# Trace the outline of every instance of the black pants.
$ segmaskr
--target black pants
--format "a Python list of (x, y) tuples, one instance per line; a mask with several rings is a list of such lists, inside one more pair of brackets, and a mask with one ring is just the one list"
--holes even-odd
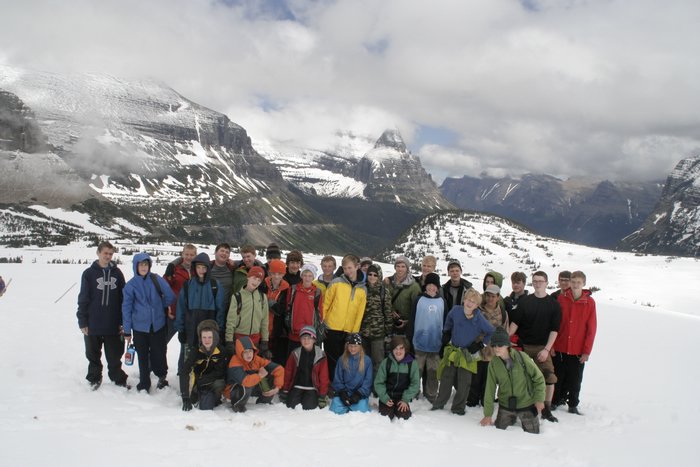
[(140, 381), (137, 389), (149, 390), (151, 384), (150, 379), (150, 374), (152, 370), (159, 378), (165, 378), (167, 375), (166, 350), (167, 340), (167, 326), (163, 326), (160, 330), (148, 332), (133, 331), (133, 341), (136, 349), (138, 360)]
[(473, 374), (470, 387), (469, 394), (467, 398), (467, 405), (470, 407), (474, 407), (479, 405), (483, 405), (484, 396), (486, 384), (487, 372), (489, 362), (485, 361), (477, 361), (477, 373)]
[(323, 343), (328, 362), (329, 378), (332, 383), (335, 375), (335, 368), (339, 359), (344, 352), (345, 346), (345, 339), (347, 334), (343, 331), (329, 330)]
[(286, 405), (290, 408), (294, 408), (301, 403), (303, 410), (312, 410), (318, 408), (318, 392), (314, 389), (304, 389), (293, 387), (288, 393)]
[[(232, 387), (230, 393), (230, 400), (232, 408), (236, 409), (241, 406), (245, 406), (250, 397), (257, 397), (256, 404), (268, 404), (272, 402), (274, 396), (264, 396), (259, 384), (251, 387), (245, 387), (241, 384), (235, 383)], [(273, 382), (274, 378), (270, 375), (265, 378), (267, 378), (270, 388), (274, 387)]]
[(101, 361), (102, 351), (103, 344), (108, 367), (108, 375), (111, 381), (119, 385), (126, 385), (127, 375), (122, 369), (121, 357), (124, 351), (124, 344), (119, 335), (100, 336), (94, 335), (84, 336), (85, 350), (85, 354), (89, 363), (86, 378), (90, 383), (96, 383), (101, 382), (103, 366)]
[(579, 398), (585, 364), (579, 361), (580, 356), (576, 355), (571, 355), (557, 352), (553, 359), (557, 381), (554, 394), (553, 401), (558, 404), (562, 404), (567, 403), (569, 407), (577, 407), (580, 401)]
[(390, 407), (383, 403), (379, 401), (379, 411), (382, 416), (387, 416), (391, 419), (395, 418), (406, 419), (410, 418), (412, 414), (410, 408), (405, 412), (399, 411), (398, 404), (402, 399), (393, 399), (394, 404)]

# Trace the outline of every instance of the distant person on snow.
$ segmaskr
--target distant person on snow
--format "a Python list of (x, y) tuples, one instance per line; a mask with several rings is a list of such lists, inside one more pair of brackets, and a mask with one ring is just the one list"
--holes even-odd
[(5, 282), (2, 277), (1, 275), (0, 277), (0, 297), (3, 296), (6, 290), (6, 286)]
[(127, 345), (131, 343), (132, 335), (138, 358), (140, 381), (137, 386), (138, 391), (149, 391), (151, 384), (150, 375), (151, 371), (158, 377), (157, 390), (168, 386), (167, 375), (166, 350), (167, 341), (166, 308), (176, 299), (166, 280), (151, 271), (152, 262), (150, 256), (146, 253), (138, 253), (133, 258), (133, 264), (134, 276), (126, 283), (123, 294), (122, 313), (124, 334)]
[(103, 365), (101, 361), (102, 347), (103, 345), (108, 367), (108, 376), (116, 385), (128, 388), (127, 383), (127, 375), (121, 368), (121, 358), (124, 348), (122, 337), (122, 303), (125, 280), (121, 271), (113, 260), (114, 247), (109, 241), (103, 241), (98, 245), (97, 252), (98, 259), (82, 273), (77, 314), (79, 328), (84, 336), (85, 354), (89, 363), (86, 378), (94, 390), (101, 385)]

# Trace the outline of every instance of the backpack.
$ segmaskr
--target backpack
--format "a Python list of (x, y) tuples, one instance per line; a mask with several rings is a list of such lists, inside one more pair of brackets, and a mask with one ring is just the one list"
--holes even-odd
[[(161, 299), (162, 303), (165, 299), (164, 293), (163, 293), (160, 285), (155, 274), (151, 273), (150, 276), (153, 283), (157, 292)], [(165, 305), (167, 306), (164, 306), (164, 312), (167, 318), (169, 307), (169, 305)]]
[[(240, 291), (233, 293), (233, 296), (236, 300), (237, 307), (236, 307), (238, 322), (236, 326), (240, 325), (240, 317), (242, 310), (242, 300)], [(263, 293), (258, 289), (256, 289), (260, 297), (260, 301), (262, 302), (263, 297)]]
[[(319, 306), (321, 295), (321, 291), (317, 286), (314, 297), (314, 320), (313, 327), (315, 328), (317, 336), (317, 345), (320, 345), (325, 338), (326, 332), (326, 328), (320, 317)], [(284, 318), (287, 329), (291, 330), (291, 319), (294, 300), (297, 288), (297, 284), (291, 286), (291, 292), (289, 302), (289, 306)]]

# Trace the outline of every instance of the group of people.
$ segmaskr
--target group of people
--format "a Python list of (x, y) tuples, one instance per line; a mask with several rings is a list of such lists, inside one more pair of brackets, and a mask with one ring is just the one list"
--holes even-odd
[(230, 244), (217, 244), (213, 260), (192, 245), (185, 245), (179, 258), (168, 265), (162, 278), (151, 271), (152, 261), (146, 252), (133, 255), (133, 278), (127, 282), (112, 258), (115, 248), (107, 241), (98, 246), (98, 259), (83, 274), (77, 314), (89, 364), (86, 378), (96, 390), (102, 382), (101, 347), (105, 349), (109, 378), (117, 385), (130, 388), (120, 362), (125, 342), (135, 346), (139, 368), (138, 391), (150, 391), (152, 372), (157, 378), (157, 389), (168, 386), (167, 344), (176, 334), (181, 345), (177, 364), (183, 410), (211, 409), (226, 401), (234, 412), (244, 412), (251, 397), (259, 404), (271, 404), (275, 395), (288, 406), (308, 410), (328, 407), (335, 413), (370, 410), (369, 397), (375, 395), (381, 415), (409, 419), (412, 401), (423, 396), (435, 410), (444, 409), (452, 397), (450, 408), (453, 414), (464, 415), (467, 407), (483, 406), (482, 425), (494, 424), (502, 430), (520, 420), (524, 431), (539, 433), (539, 419), (558, 421), (551, 411), (566, 403), (569, 412), (577, 414), (584, 366), (591, 352), (596, 332), (596, 309), (583, 272), (560, 272), (558, 279), (559, 290), (549, 296), (547, 274), (540, 270), (532, 274), (533, 294), (525, 289), (527, 277), (522, 271), (511, 274), (512, 294), (502, 297), (503, 274), (487, 271), (480, 292), (463, 276), (460, 262), (452, 259), (448, 265), (449, 280), (441, 285), (434, 256), (423, 257), (420, 276), (411, 276), (411, 262), (404, 256), (395, 257), (393, 274), (384, 278), (381, 267), (370, 259), (345, 254), (339, 268), (333, 255), (322, 257), (320, 268), (305, 262), (300, 251), (290, 250), (284, 262), (277, 244), (267, 246), (265, 264), (258, 260), (254, 246), (240, 247), (241, 260), (232, 261)]

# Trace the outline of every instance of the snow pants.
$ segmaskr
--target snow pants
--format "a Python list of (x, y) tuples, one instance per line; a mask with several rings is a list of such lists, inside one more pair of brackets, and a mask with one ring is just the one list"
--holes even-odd
[(110, 335), (104, 336), (88, 335), (84, 336), (85, 350), (86, 357), (89, 363), (86, 378), (90, 383), (98, 383), (102, 381), (102, 377), (103, 365), (101, 360), (102, 352), (103, 345), (107, 362), (108, 370), (108, 375), (111, 381), (118, 385), (126, 385), (127, 375), (122, 369), (122, 365), (121, 358), (124, 351), (124, 345), (120, 335)]

